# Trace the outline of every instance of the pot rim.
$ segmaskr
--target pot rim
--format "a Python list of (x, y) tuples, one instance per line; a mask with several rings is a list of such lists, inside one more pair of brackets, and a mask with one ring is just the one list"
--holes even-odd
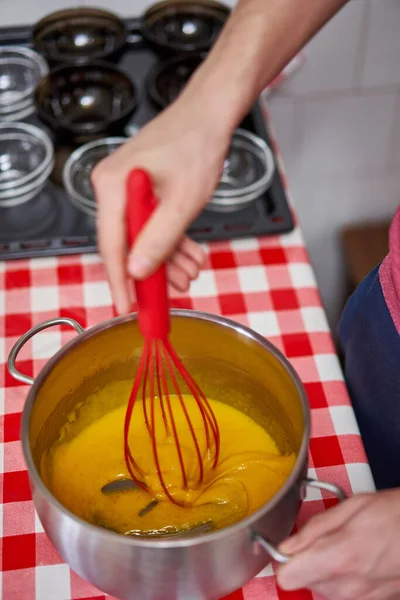
[(298, 455), (294, 466), (289, 476), (279, 491), (259, 509), (247, 517), (233, 524), (203, 536), (192, 536), (188, 535), (180, 539), (155, 539), (143, 537), (125, 536), (115, 532), (100, 528), (85, 521), (74, 514), (62, 505), (44, 484), (34, 463), (30, 447), (29, 430), (30, 418), (36, 395), (48, 375), (57, 363), (71, 350), (83, 341), (117, 325), (137, 320), (137, 313), (132, 313), (126, 316), (112, 318), (88, 329), (71, 340), (52, 356), (42, 369), (32, 385), (23, 408), (21, 423), (21, 440), (23, 452), (29, 475), (35, 485), (52, 505), (76, 523), (100, 537), (104, 543), (118, 540), (120, 544), (136, 547), (179, 548), (203, 544), (234, 535), (245, 529), (249, 528), (277, 505), (301, 476), (307, 458), (310, 433), (310, 411), (306, 394), (304, 387), (298, 375), (290, 363), (278, 349), (265, 338), (246, 326), (221, 316), (195, 310), (179, 309), (171, 309), (171, 316), (207, 321), (234, 330), (238, 333), (256, 342), (269, 352), (285, 367), (292, 379), (298, 392), (301, 403), (304, 422), (303, 435)]

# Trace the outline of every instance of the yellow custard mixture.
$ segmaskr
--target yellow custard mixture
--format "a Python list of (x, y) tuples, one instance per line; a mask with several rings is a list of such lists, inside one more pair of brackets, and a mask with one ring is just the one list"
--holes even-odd
[[(245, 414), (228, 405), (209, 399), (218, 422), (220, 434), (220, 458), (216, 469), (211, 468), (210, 460), (204, 454), (205, 478), (201, 485), (197, 486), (198, 466), (189, 431), (185, 425), (181, 411), (175, 410), (177, 426), (185, 462), (189, 467), (189, 490), (182, 490), (178, 458), (172, 437), (165, 435), (160, 418), (156, 416), (158, 446), (160, 450), (161, 466), (172, 492), (189, 506), (177, 506), (166, 499), (158, 481), (148, 433), (139, 400), (134, 412), (130, 434), (130, 446), (134, 456), (145, 475), (142, 479), (152, 491), (152, 495), (140, 489), (104, 494), (100, 488), (117, 478), (129, 477), (124, 457), (123, 434), (126, 405), (120, 406), (107, 414), (98, 413), (112, 395), (120, 394), (128, 398), (132, 383), (128, 381), (109, 384), (90, 397), (77, 409), (69, 415), (56, 443), (41, 461), (41, 476), (56, 498), (73, 513), (91, 523), (125, 534), (156, 534), (184, 529), (211, 520), (214, 528), (220, 528), (238, 521), (256, 510), (272, 497), (283, 484), (293, 468), (296, 458), (295, 454), (282, 456), (268, 433)], [(184, 396), (184, 401), (202, 448), (204, 447), (204, 430), (199, 412), (192, 396)], [(138, 515), (155, 496), (159, 503), (142, 517)], [(178, 398), (171, 396), (171, 403), (177, 407)], [(77, 428), (79, 422), (88, 424)]]

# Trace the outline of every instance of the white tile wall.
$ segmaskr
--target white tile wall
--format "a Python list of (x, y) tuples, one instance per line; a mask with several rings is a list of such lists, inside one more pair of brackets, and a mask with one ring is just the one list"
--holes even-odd
[(400, 177), (396, 174), (378, 176), (367, 175), (351, 178), (321, 177), (300, 177), (292, 178), (295, 190), (295, 203), (321, 291), (327, 313), (332, 324), (336, 323), (341, 310), (345, 292), (345, 270), (342, 258), (339, 231), (344, 226), (355, 222), (391, 218), (400, 200)]
[(364, 71), (362, 80), (364, 86), (389, 85), (400, 85), (400, 79), (400, 3), (396, 0), (375, 0), (371, 2), (367, 35), (367, 39)]
[(17, 25), (28, 25), (33, 23), (47, 14), (51, 12), (65, 8), (82, 5), (83, 1), (65, 0), (0, 0), (0, 26), (3, 27)]
[(397, 98), (397, 101), (395, 113), (395, 121), (393, 129), (393, 137), (392, 142), (393, 142), (391, 150), (392, 152), (392, 161), (395, 166), (400, 165), (400, 93)]
[(353, 85), (359, 64), (360, 36), (353, 33), (361, 30), (368, 9), (366, 0), (351, 0), (323, 29), (309, 44), (306, 50), (308, 58), (307, 62), (301, 70), (290, 80), (284, 85), (278, 93), (294, 95), (303, 94), (311, 94), (317, 92), (328, 92), (347, 89)]
[(269, 109), (287, 170), (292, 194), (315, 269), (330, 322), (335, 325), (341, 309), (344, 292), (345, 272), (339, 240), (340, 228), (352, 222), (390, 218), (400, 201), (400, 0), (353, 0), (332, 21), (307, 48), (308, 61), (293, 79), (269, 98)]
[(302, 142), (302, 136), (304, 116), (304, 107), (302, 103), (297, 102), (295, 98), (279, 98), (279, 102), (275, 95), (268, 103), (269, 113), (275, 137), (278, 141), (280, 149), (284, 157), (286, 169), (291, 172), (296, 166), (298, 158), (300, 154), (300, 146)]
[(303, 138), (300, 146), (299, 167), (303, 173), (311, 173), (317, 171), (319, 175), (349, 175), (360, 172), (367, 173), (371, 171), (375, 173), (381, 172), (387, 165), (391, 144), (397, 96), (393, 91), (385, 94), (372, 94), (368, 96), (359, 94), (344, 97), (310, 100), (305, 103)]

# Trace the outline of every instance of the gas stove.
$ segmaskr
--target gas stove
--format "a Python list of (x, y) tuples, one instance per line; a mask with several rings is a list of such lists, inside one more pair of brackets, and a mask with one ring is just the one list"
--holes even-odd
[[(72, 204), (62, 186), (62, 171), (64, 163), (73, 149), (62, 144), (51, 131), (47, 130), (35, 114), (25, 120), (46, 130), (53, 139), (56, 155), (55, 167), (49, 180), (39, 195), (22, 205), (8, 208), (0, 207), (0, 260), (96, 252), (95, 219)], [(245, 209), (228, 213), (205, 211), (200, 215), (188, 230), (189, 236), (198, 241), (223, 240), (288, 232), (293, 228), (292, 216), (279, 171), (277, 169), (268, 190)], [(131, 125), (140, 128), (156, 116), (161, 109), (152, 100), (148, 91), (148, 74), (157, 71), (156, 66), (164, 58), (140, 35), (140, 19), (130, 19), (125, 22), (130, 33), (124, 50), (116, 63), (129, 72), (139, 89), (139, 104), (132, 117)], [(240, 126), (260, 136), (269, 144), (270, 139), (259, 101)], [(0, 45), (14, 45), (31, 46), (31, 27), (0, 29)]]

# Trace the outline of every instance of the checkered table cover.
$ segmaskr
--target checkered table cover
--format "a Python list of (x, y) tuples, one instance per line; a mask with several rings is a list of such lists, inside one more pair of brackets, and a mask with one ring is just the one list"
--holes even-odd
[[(248, 326), (265, 336), (288, 357), (304, 383), (312, 411), (312, 435), (309, 454), (310, 476), (337, 483), (349, 494), (374, 489), (370, 472), (313, 273), (300, 231), (297, 227), (292, 233), (283, 236), (239, 240), (204, 245), (208, 257), (205, 267), (187, 294), (173, 294), (172, 306), (221, 314)], [(59, 316), (70, 316), (87, 328), (113, 316), (114, 312), (102, 262), (97, 255), (79, 255), (71, 257), (49, 258), (0, 263), (0, 575), (0, 598), (6, 600), (112, 600), (78, 577), (59, 557), (46, 535), (35, 512), (20, 443), (20, 417), (28, 388), (11, 378), (6, 367), (7, 354), (17, 339), (37, 322)], [(22, 351), (19, 367), (25, 374), (36, 375), (55, 351), (75, 334), (68, 328), (55, 328), (35, 336)], [(314, 600), (318, 597), (307, 591), (288, 593), (277, 588), (273, 568), (269, 566), (241, 590), (229, 596), (229, 600)], [(300, 512), (297, 526), (336, 501), (317, 490), (310, 490)]]

